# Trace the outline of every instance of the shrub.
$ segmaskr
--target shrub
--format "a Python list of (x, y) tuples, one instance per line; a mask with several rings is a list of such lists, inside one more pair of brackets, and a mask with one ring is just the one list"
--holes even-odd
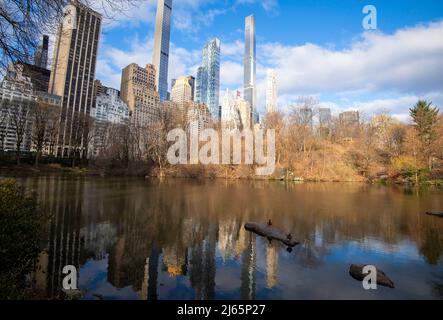
[(15, 180), (11, 179), (0, 180), (0, 299), (16, 299), (23, 298), (23, 294), (26, 284), (26, 275), (33, 270), (35, 261), (40, 250), (40, 245), (46, 220), (44, 216), (38, 207), (35, 197), (26, 195), (24, 189), (17, 184)]
[(417, 159), (411, 156), (399, 156), (392, 159), (391, 161), (393, 169), (399, 173), (403, 177), (414, 178), (416, 179), (423, 178), (423, 176), (427, 174), (427, 170), (421, 164)]

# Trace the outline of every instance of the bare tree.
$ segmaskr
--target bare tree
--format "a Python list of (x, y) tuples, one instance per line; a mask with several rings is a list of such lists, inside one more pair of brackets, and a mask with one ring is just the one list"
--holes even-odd
[(0, 71), (4, 71), (10, 63), (21, 62), (27, 63), (31, 62), (33, 54), (37, 47), (42, 34), (55, 34), (57, 28), (63, 16), (64, 7), (69, 3), (82, 4), (92, 8), (102, 14), (106, 21), (110, 21), (123, 14), (133, 6), (140, 2), (140, 0), (5, 0), (0, 2)]
[(0, 109), (0, 150), (3, 155), (4, 149), (4, 144), (5, 142), (7, 125), (9, 113), (8, 106), (9, 106), (6, 100), (1, 100)]
[(51, 160), (55, 155), (56, 149), (56, 148), (60, 131), (60, 124), (61, 108), (51, 108), (49, 113), (47, 115), (46, 122), (47, 120), (46, 127), (47, 134), (46, 137), (47, 137), (48, 153)]
[(264, 120), (264, 125), (266, 129), (274, 129), (276, 133), (276, 159), (277, 165), (281, 164), (282, 160), (287, 159), (287, 155), (286, 154), (287, 150), (284, 146), (285, 141), (284, 132), (285, 126), (284, 115), (279, 112), (273, 112), (271, 113), (267, 113)]
[(160, 176), (163, 176), (163, 171), (166, 165), (167, 161), (167, 150), (169, 146), (169, 142), (167, 140), (167, 135), (169, 131), (173, 128), (174, 124), (173, 117), (174, 119), (174, 110), (167, 106), (160, 105), (156, 109), (156, 120), (153, 124), (149, 126), (148, 137), (148, 142), (147, 146), (148, 156), (153, 163), (157, 165), (160, 171)]
[(86, 158), (87, 154), (87, 149), (91, 140), (94, 135), (94, 130), (90, 130), (94, 124), (94, 118), (87, 114), (83, 113), (76, 112), (73, 117), (71, 137), (70, 144), (71, 148), (70, 151), (70, 155), (72, 158), (72, 167), (75, 167), (77, 157), (79, 159)]
[(16, 158), (17, 164), (20, 164), (20, 156), (21, 150), (25, 135), (30, 128), (30, 114), (32, 109), (35, 102), (33, 101), (23, 103), (25, 102), (12, 102), (9, 108), (9, 117), (12, 126), (15, 133), (16, 139)]
[(32, 127), (32, 141), (36, 150), (35, 162), (35, 166), (38, 167), (40, 157), (46, 141), (46, 129), (47, 123), (46, 119), (48, 110), (50, 106), (49, 106), (43, 102), (37, 102), (34, 106), (32, 113), (33, 126)]
[(59, 118), (60, 108), (38, 99), (31, 111), (32, 127), (32, 142), (36, 151), (35, 166), (38, 167), (40, 158), (45, 148), (49, 145), (49, 153), (52, 157), (58, 133), (60, 117)]

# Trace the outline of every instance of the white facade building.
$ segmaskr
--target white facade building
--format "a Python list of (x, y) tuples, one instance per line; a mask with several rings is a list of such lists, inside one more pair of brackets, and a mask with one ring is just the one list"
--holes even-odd
[(227, 89), (222, 99), (222, 109), (221, 113), (222, 127), (229, 129), (235, 129), (242, 130), (247, 128), (250, 129), (251, 127), (251, 107), (249, 102), (245, 100), (241, 97), (239, 92), (230, 92)]
[(227, 88), (222, 98), (221, 111), (221, 123), (223, 128), (232, 129), (237, 129), (240, 125), (240, 116), (238, 108), (236, 106), (236, 100), (239, 95), (239, 92), (230, 92)]
[(20, 133), (22, 140), (20, 151), (25, 152), (33, 151), (32, 130), (33, 130), (34, 108), (38, 107), (39, 102), (58, 108), (61, 108), (61, 97), (45, 92), (34, 90), (31, 78), (25, 76), (21, 73), (21, 69), (11, 66), (8, 71), (0, 86), (0, 150), (7, 151), (17, 151), (17, 133)]
[(171, 96), (171, 100), (176, 103), (182, 108), (184, 103), (192, 101), (192, 88), (189, 82), (188, 77), (181, 77), (176, 80), (174, 85), (172, 88)]
[(208, 128), (212, 120), (211, 114), (206, 104), (195, 102), (189, 102), (187, 106), (187, 119), (189, 126), (190, 131), (198, 129), (198, 131)]
[(277, 104), (278, 98), (277, 87), (277, 83), (275, 70), (271, 69), (270, 68), (267, 72), (267, 77), (266, 98), (266, 112), (268, 113), (272, 113), (277, 111), (278, 109)]
[(4, 151), (16, 151), (17, 136), (16, 132), (19, 127), (19, 131), (23, 131), (23, 139), (20, 147), (20, 151), (25, 152), (29, 152), (31, 150), (32, 140), (32, 116), (31, 116), (33, 104), (35, 100), (32, 89), (32, 85), (29, 79), (26, 81), (14, 81), (6, 79), (2, 82), (0, 89), (0, 149)]
[(119, 125), (124, 125), (129, 123), (129, 109), (126, 103), (123, 102), (120, 98), (118, 90), (111, 88), (103, 87), (102, 94), (97, 97), (95, 106), (91, 109), (91, 115), (94, 119), (93, 132), (89, 147), (89, 156), (95, 157), (99, 155), (101, 149), (106, 146), (106, 142), (110, 134), (112, 134), (112, 127)]
[(117, 89), (109, 88), (104, 87), (102, 95), (97, 96), (96, 103), (91, 112), (91, 116), (95, 118), (98, 121), (106, 121), (111, 123), (118, 124), (126, 123), (129, 118), (129, 110), (127, 104), (122, 101), (119, 96), (119, 92)]
[(247, 129), (253, 129), (251, 128), (252, 120), (251, 115), (252, 113), (251, 106), (249, 102), (239, 97), (239, 98), (236, 99), (236, 107), (238, 108), (240, 116), (241, 123), (240, 130)]

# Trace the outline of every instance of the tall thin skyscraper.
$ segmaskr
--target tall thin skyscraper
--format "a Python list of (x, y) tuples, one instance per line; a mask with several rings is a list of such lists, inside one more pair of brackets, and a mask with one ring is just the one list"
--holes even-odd
[(245, 18), (245, 44), (244, 67), (244, 99), (250, 103), (251, 111), (251, 118), (253, 123), (258, 123), (258, 115), (256, 112), (256, 49), (255, 26), (255, 15), (251, 15)]
[(197, 72), (196, 87), (196, 100), (199, 102), (205, 103), (208, 107), (213, 119), (219, 119), (220, 117), (219, 93), (220, 87), (220, 41), (218, 38), (214, 38), (203, 48), (203, 62), (201, 68), (200, 66)]
[(156, 21), (154, 45), (153, 57), (153, 61), (156, 71), (156, 87), (160, 96), (160, 101), (164, 101), (167, 99), (168, 89), (168, 68), (169, 54), (170, 32), (171, 22), (172, 4), (172, 0), (158, 0), (157, 5)]
[(271, 69), (270, 68), (267, 72), (267, 78), (266, 99), (266, 109), (267, 113), (277, 112), (277, 99), (278, 101), (277, 92), (277, 84), (275, 70)]
[(101, 15), (82, 4), (76, 2), (65, 7), (63, 20), (58, 30), (54, 52), (54, 56), (48, 92), (62, 97), (61, 125), (57, 152), (60, 156), (85, 155), (87, 147), (86, 135), (87, 131), (87, 117), (90, 113), (94, 100), (93, 84), (94, 85), (96, 63), (101, 24)]
[(37, 49), (35, 53), (34, 60), (34, 65), (44, 69), (47, 69), (48, 59), (48, 52), (49, 36), (45, 35), (43, 35), (42, 43)]

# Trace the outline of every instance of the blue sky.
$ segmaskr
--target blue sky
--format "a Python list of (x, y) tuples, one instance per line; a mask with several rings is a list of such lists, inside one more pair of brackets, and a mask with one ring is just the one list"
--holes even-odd
[[(265, 102), (265, 79), (266, 69), (271, 67), (276, 69), (279, 88), (279, 109), (284, 110), (300, 96), (316, 96), (323, 106), (330, 106), (334, 112), (347, 109), (359, 109), (369, 115), (383, 111), (388, 111), (398, 118), (406, 120), (409, 107), (419, 98), (429, 98), (443, 110), (443, 1), (433, 0), (388, 0), (382, 1), (332, 0), (173, 0), (173, 7), (169, 79), (183, 75), (194, 74), (201, 61), (201, 49), (207, 41), (214, 37), (221, 38), (221, 91), (241, 89), (243, 79), (244, 17), (251, 14), (256, 15), (257, 41), (257, 88), (259, 111), (263, 110)], [(146, 0), (104, 24), (96, 76), (106, 84), (119, 88), (122, 68), (133, 61), (141, 65), (151, 63), (156, 5), (157, 0)], [(362, 8), (370, 3), (377, 8), (377, 30), (365, 31), (362, 26), (363, 15)]]

